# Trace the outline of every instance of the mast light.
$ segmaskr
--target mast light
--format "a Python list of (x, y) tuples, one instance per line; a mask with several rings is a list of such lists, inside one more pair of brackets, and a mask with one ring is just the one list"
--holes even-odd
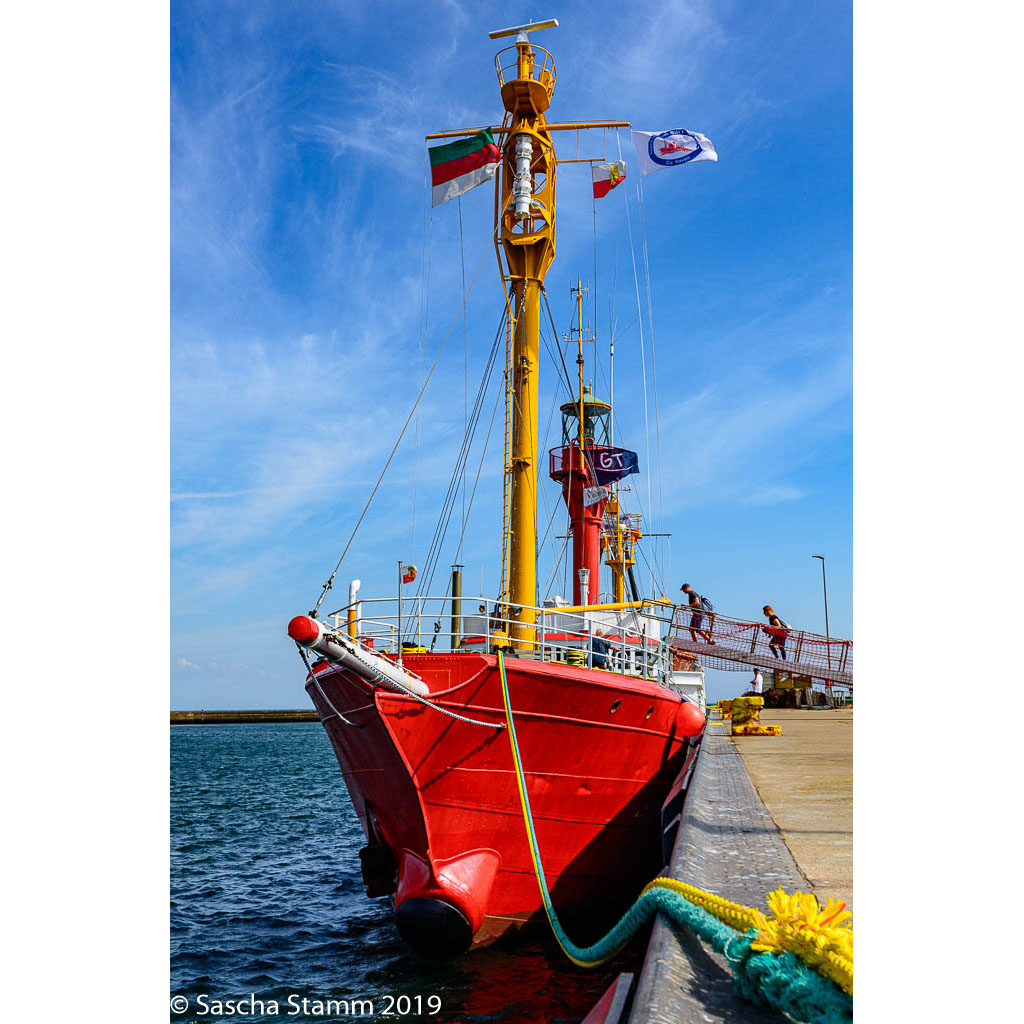
[(489, 38), (494, 39), (501, 38), (513, 35), (522, 35), (523, 39), (517, 39), (517, 42), (527, 42), (526, 34), (533, 31), (550, 28), (558, 27), (558, 19), (548, 19), (534, 23), (532, 22), (527, 24), (489, 32)]

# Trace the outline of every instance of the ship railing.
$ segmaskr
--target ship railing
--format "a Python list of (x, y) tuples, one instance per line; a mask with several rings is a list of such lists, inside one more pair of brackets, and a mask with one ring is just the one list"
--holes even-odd
[[(673, 652), (667, 640), (672, 622), (672, 606), (648, 605), (641, 607), (594, 606), (590, 609), (566, 609), (555, 606), (532, 607), (534, 623), (511, 619), (502, 606), (489, 612), (466, 611), (478, 602), (464, 598), (452, 629), (451, 596), (403, 597), (400, 612), (397, 598), (365, 598), (329, 613), (325, 623), (335, 631), (351, 636), (367, 649), (395, 656), (430, 651), (458, 654), (491, 653), (500, 648), (525, 659), (591, 668), (595, 667), (594, 638), (601, 627), (606, 648), (604, 671), (663, 682), (673, 669)], [(520, 633), (513, 651), (510, 637), (513, 627)]]
[[(561, 445), (549, 449), (549, 476), (575, 474), (580, 472), (580, 450), (578, 442)], [(585, 450), (587, 458), (592, 461), (603, 451), (615, 451), (614, 446), (594, 442), (592, 438), (588, 436), (588, 443)]]
[[(529, 72), (529, 79), (538, 83), (546, 90), (549, 99), (553, 94), (557, 77), (557, 73), (552, 55), (544, 48), (532, 45), (532, 61), (528, 68)], [(495, 64), (500, 86), (504, 86), (507, 82), (520, 80), (519, 52), (517, 46), (510, 46), (499, 51), (495, 56)]]

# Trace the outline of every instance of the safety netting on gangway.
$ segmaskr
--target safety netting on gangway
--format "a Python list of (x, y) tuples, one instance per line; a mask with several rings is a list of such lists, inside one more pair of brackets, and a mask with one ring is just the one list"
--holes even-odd
[(742, 671), (754, 666), (785, 675), (806, 676), (818, 681), (852, 688), (852, 641), (828, 637), (802, 630), (773, 627), (761, 622), (740, 619), (681, 606), (676, 610), (669, 639), (670, 646), (676, 650), (698, 655), (701, 664), (706, 667), (731, 671)]

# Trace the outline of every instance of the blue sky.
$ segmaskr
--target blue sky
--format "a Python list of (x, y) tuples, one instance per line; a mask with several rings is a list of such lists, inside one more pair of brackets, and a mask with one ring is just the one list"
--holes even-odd
[[(753, 617), (770, 602), (793, 624), (823, 631), (820, 566), (811, 553), (828, 557), (830, 623), (834, 634), (851, 636), (851, 18), (846, 3), (664, 3), (649, 8), (563, 3), (549, 7), (440, 3), (173, 3), (171, 7), (171, 707), (305, 707), (301, 665), (284, 629), (290, 616), (310, 608), (342, 548), (458, 308), (462, 276), (480, 272), (408, 436), (339, 575), (333, 607), (344, 602), (349, 577), (360, 576), (365, 596), (392, 593), (396, 558), (422, 563), (462, 436), (464, 378), (473, 394), (500, 315), (501, 295), (490, 242), (491, 192), (478, 188), (457, 203), (429, 210), (424, 133), (501, 120), (489, 30), (520, 20), (558, 16), (561, 27), (534, 37), (554, 54), (560, 76), (549, 119), (622, 119), (648, 131), (681, 126), (708, 134), (720, 159), (644, 178), (642, 222), (636, 175), (598, 204), (596, 243), (587, 166), (567, 164), (559, 172), (558, 254), (546, 283), (558, 331), (568, 330), (574, 278), (590, 282), (589, 317), (600, 337), (594, 383), (606, 394), (609, 318), (616, 329), (615, 393), (618, 440), (642, 456), (631, 500), (647, 512), (647, 470), (658, 462), (651, 342), (653, 334), (662, 473), (652, 475), (653, 529), (674, 535), (657, 553), (670, 596), (689, 580), (725, 613)], [(468, 592), (497, 586), (501, 493), (499, 429), (495, 430), (463, 551)], [(581, 142), (583, 154), (618, 158), (616, 137), (595, 132)], [(651, 433), (645, 434), (636, 288), (640, 291)], [(738, 691), (743, 675), (709, 673), (710, 695)], [(557, 378), (545, 355), (540, 408), (549, 408)], [(550, 481), (539, 505), (542, 525), (560, 498)], [(646, 239), (653, 326), (648, 315), (642, 240)], [(549, 541), (540, 557), (543, 580), (555, 553)], [(621, 134), (623, 156), (632, 168), (629, 134)], [(639, 273), (635, 285), (628, 228)]]

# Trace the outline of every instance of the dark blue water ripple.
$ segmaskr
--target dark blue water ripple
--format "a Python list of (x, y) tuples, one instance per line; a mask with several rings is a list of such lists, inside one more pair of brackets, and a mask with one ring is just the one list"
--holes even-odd
[[(495, 1022), (537, 1021), (579, 1024), (620, 970), (635, 970), (644, 949), (637, 941), (622, 959), (596, 972), (575, 968), (555, 946), (539, 943), (474, 951), (448, 964), (428, 964), (413, 956), (396, 935), (390, 901), (365, 898), (357, 855), (364, 839), (328, 741), (320, 724), (260, 724), (225, 726), (177, 726), (171, 728), (171, 992), (188, 998), (190, 1010), (170, 1020), (301, 1021), (353, 1020)], [(294, 1014), (286, 1001), (292, 993), (300, 1000), (371, 1000), (375, 1016)], [(380, 1016), (389, 996), (441, 996), (443, 1009), (436, 1015)], [(248, 999), (251, 994), (264, 1003), (264, 1012), (196, 1013), (196, 1000), (202, 992), (207, 1002)], [(277, 999), (278, 1013), (268, 1004)]]

